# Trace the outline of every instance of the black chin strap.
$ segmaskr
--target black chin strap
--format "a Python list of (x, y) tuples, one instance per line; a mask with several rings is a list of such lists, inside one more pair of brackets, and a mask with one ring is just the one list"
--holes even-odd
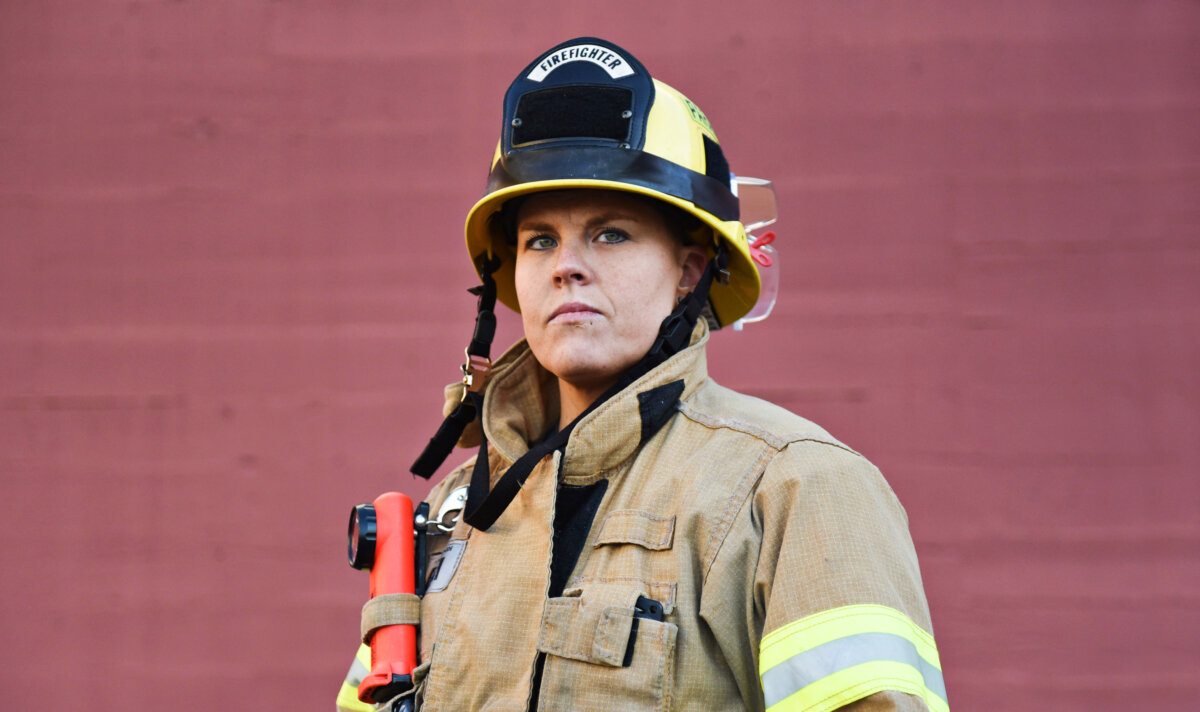
[[(529, 450), (508, 468), (492, 488), (486, 433), (483, 438), (470, 481), (464, 516), (467, 524), (486, 532), (513, 501), (536, 464), (549, 454), (565, 447), (575, 426), (599, 406), (675, 354), (687, 347), (694, 327), (704, 308), (713, 279), (726, 274), (728, 259), (724, 246), (719, 246), (716, 255), (709, 262), (694, 290), (683, 298), (676, 308), (662, 323), (657, 339), (646, 355), (566, 427)], [(482, 412), (482, 395), (478, 394), (477, 410)]]
[(481, 264), (482, 285), (471, 289), (472, 293), (477, 295), (477, 317), (472, 339), (466, 350), (466, 363), (462, 364), (464, 390), (464, 397), (456, 407), (446, 418), (409, 470), (415, 475), (429, 479), (444, 462), (466, 428), (482, 410), (483, 390), (488, 373), (491, 369), (490, 350), (495, 333), (496, 321), (494, 310), (496, 299), (496, 285), (492, 275), (501, 263), (498, 257), (489, 258), (484, 254)]

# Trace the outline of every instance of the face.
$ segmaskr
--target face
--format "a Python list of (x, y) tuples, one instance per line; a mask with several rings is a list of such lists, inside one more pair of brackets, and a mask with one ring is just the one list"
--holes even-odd
[(646, 199), (615, 191), (569, 190), (535, 194), (525, 200), (518, 211), (516, 224), (517, 256), (515, 266), (515, 285), (526, 337), (537, 360), (561, 381), (583, 389), (604, 390), (649, 350), (665, 317), (698, 280), (706, 260), (702, 248), (685, 246), (669, 229), (662, 215)]

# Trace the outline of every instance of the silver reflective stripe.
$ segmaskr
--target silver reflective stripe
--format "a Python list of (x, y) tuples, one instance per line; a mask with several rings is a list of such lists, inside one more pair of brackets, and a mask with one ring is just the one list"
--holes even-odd
[(766, 706), (770, 707), (811, 684), (831, 675), (859, 664), (881, 661), (893, 661), (913, 666), (921, 674), (928, 690), (946, 702), (947, 696), (942, 672), (923, 659), (912, 642), (900, 636), (882, 633), (864, 633), (845, 637), (828, 642), (792, 657), (763, 673), (762, 680)]
[(358, 686), (369, 673), (368, 668), (356, 657), (352, 665), (347, 674), (345, 682), (353, 687), (357, 688)]

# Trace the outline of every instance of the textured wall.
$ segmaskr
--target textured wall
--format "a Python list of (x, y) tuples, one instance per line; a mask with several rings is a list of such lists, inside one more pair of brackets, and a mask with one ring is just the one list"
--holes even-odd
[[(535, 53), (575, 34), (599, 34), (622, 44), (707, 111), (737, 172), (775, 178), (780, 191), (786, 289), (771, 321), (712, 340), (712, 372), (721, 383), (772, 399), (817, 421), (879, 464), (909, 509), (955, 709), (1191, 710), (1200, 686), (1200, 99), (1200, 5), (1192, 1), (800, 2), (417, 3), (395, 0), (221, 1), (7, 0), (0, 4), (0, 479), (3, 626), (0, 695), (6, 709), (32, 710), (67, 701), (80, 710), (328, 708), (353, 649), (367, 577), (345, 566), (343, 536), (349, 506), (391, 488), (425, 492), (404, 470), (438, 422), (441, 383), (452, 380), (470, 329), (472, 276), (461, 245), (461, 219), (482, 188), (505, 85)], [(509, 315), (501, 339), (517, 334)]]

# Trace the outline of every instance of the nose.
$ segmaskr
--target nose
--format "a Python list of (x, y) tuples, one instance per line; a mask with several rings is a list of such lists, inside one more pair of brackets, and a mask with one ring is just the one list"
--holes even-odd
[(584, 284), (591, 280), (591, 271), (589, 266), (585, 249), (580, 245), (580, 241), (571, 239), (564, 239), (556, 251), (552, 276), (556, 286), (564, 286), (571, 283)]

